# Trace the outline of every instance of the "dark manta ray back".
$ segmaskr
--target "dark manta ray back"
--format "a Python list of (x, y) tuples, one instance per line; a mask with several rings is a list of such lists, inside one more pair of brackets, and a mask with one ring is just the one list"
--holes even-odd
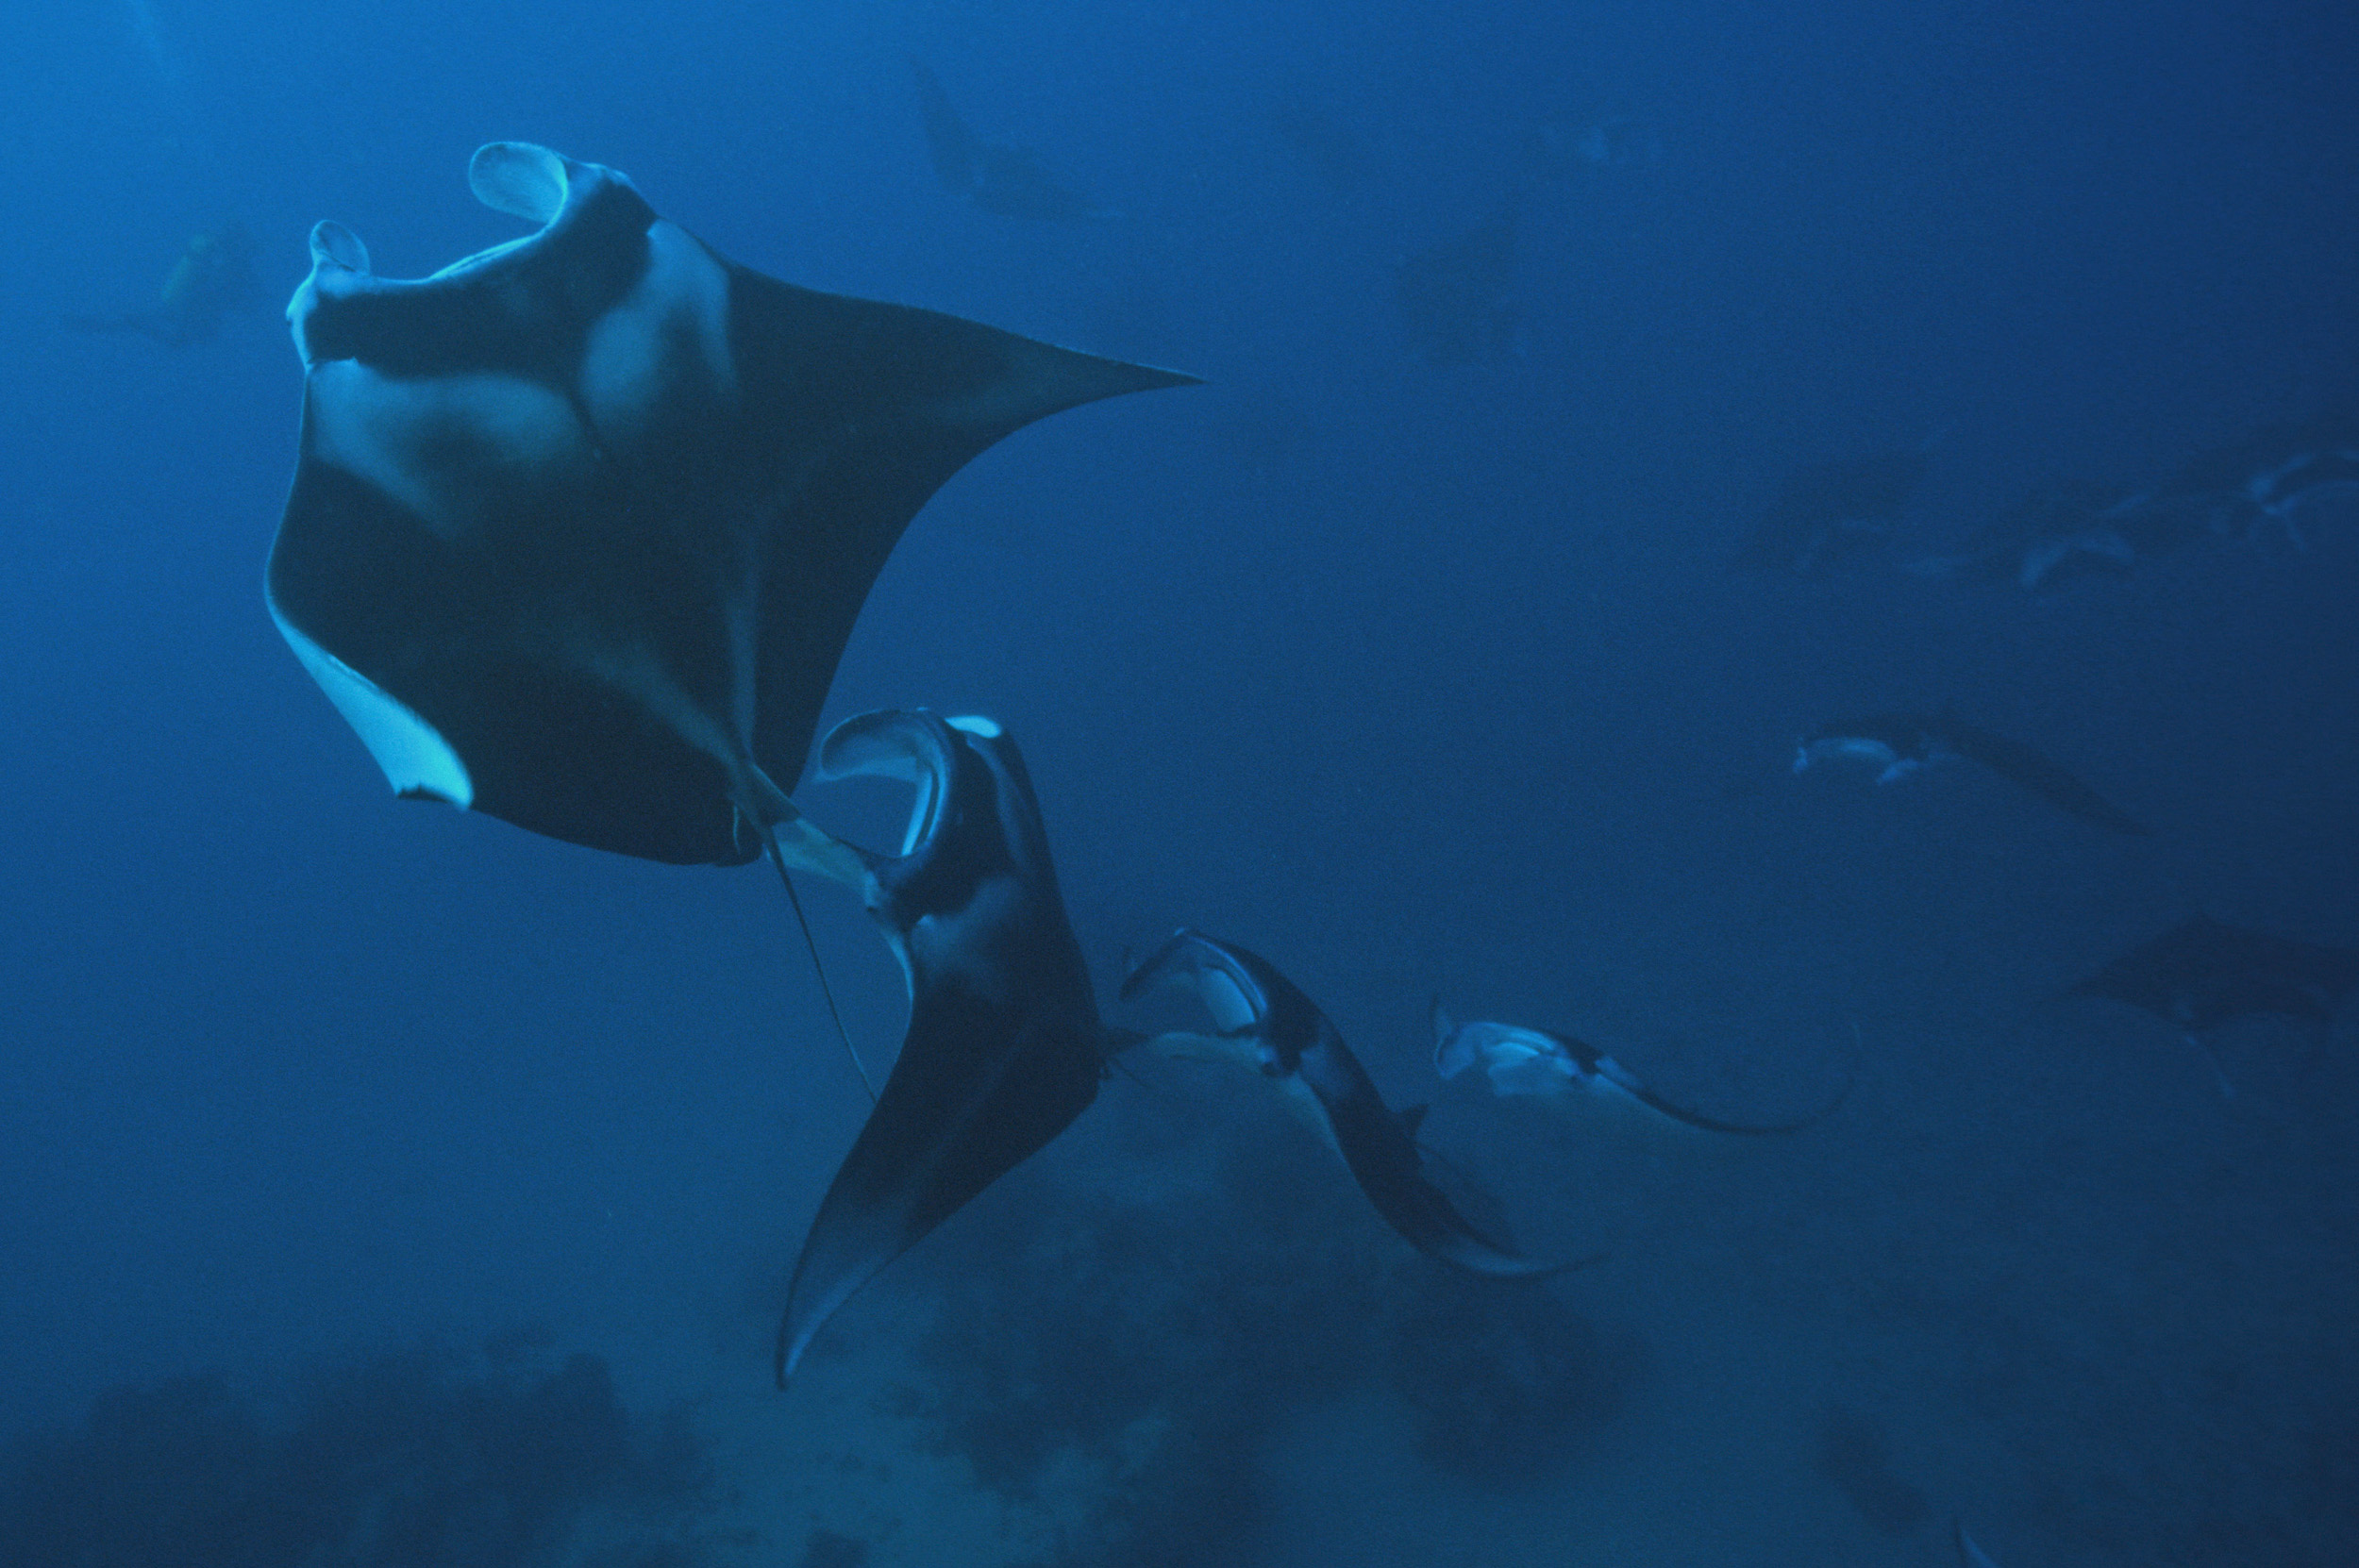
[(475, 155), (469, 181), (480, 200), (543, 226), (417, 282), (375, 277), (359, 240), (334, 224), (313, 230), (313, 270), (288, 309), (308, 375), (299, 466), (267, 573), (270, 605), (283, 633), (400, 792), (467, 805), (559, 839), (666, 862), (742, 864), (783, 822), (834, 669), (869, 588), (911, 518), (942, 483), (984, 447), (1037, 418), (1091, 400), (1191, 378), (1067, 351), (931, 311), (804, 291), (731, 263), (654, 212), (624, 175), (523, 143), (493, 143)]
[(2199, 913), (2114, 960), (2071, 989), (2068, 994), (2100, 997), (2143, 1009), (2192, 1033), (2212, 1029), (2238, 1017), (2274, 1012), (2324, 1026), (2343, 998), (2359, 986), (2359, 952), (2241, 928)]

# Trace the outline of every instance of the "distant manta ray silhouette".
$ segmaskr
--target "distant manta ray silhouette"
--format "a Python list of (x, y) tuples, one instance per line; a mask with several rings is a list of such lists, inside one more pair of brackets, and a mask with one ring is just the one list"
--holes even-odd
[(1930, 470), (1932, 439), (1916, 448), (1816, 462), (1790, 475), (1750, 530), (1736, 560), (1747, 568), (1808, 575), (1844, 563), (1888, 543), (1907, 506)]
[(256, 242), (243, 225), (234, 220), (192, 235), (151, 305), (111, 315), (69, 314), (65, 324), (73, 330), (92, 334), (122, 334), (146, 337), (172, 348), (183, 348), (217, 336), (230, 317), (248, 307), (259, 290)]
[(1800, 742), (1791, 767), (1798, 775), (1817, 764), (1836, 760), (1861, 762), (1877, 768), (1877, 784), (1894, 783), (1956, 757), (1970, 759), (2076, 817), (2116, 832), (2143, 837), (2150, 830), (2037, 749), (1964, 722), (1945, 709), (1935, 713), (1904, 710), (1880, 713), (1850, 723), (1822, 726)]
[(1036, 221), (1073, 221), (1100, 215), (1108, 211), (1100, 203), (1061, 182), (1034, 150), (993, 142), (977, 136), (958, 114), (937, 75), (923, 61), (912, 58), (920, 111), (933, 166), (942, 188), (983, 211), (1001, 216)]
[(2246, 1016), (2278, 1013), (2328, 1028), (2341, 1001), (2359, 986), (2359, 951), (2303, 942), (2238, 927), (2200, 913), (2127, 952), (2066, 991), (2066, 995), (2095, 997), (2136, 1008), (2170, 1024), (2207, 1059), (2225, 1097), (2236, 1092), (2206, 1036), (2225, 1024)]
[(1437, 1076), (1448, 1081), (1481, 1066), (1495, 1094), (1505, 1096), (1584, 1096), (1642, 1106), (1656, 1116), (1705, 1131), (1735, 1135), (1780, 1135), (1799, 1132), (1831, 1116), (1847, 1099), (1852, 1084), (1849, 1074), (1827, 1105), (1802, 1117), (1769, 1123), (1733, 1122), (1707, 1116), (1660, 1094), (1626, 1067), (1593, 1044), (1554, 1031), (1498, 1023), (1454, 1021), (1436, 996), (1430, 1008), (1435, 1042), (1434, 1063)]

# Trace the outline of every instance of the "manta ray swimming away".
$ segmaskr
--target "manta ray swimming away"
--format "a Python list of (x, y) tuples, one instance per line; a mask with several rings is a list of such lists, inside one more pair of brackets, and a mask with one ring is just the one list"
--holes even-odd
[(2337, 1007), (2359, 984), (2359, 949), (2334, 947), (2238, 927), (2199, 912), (2113, 960), (2064, 994), (2107, 1000), (2147, 1011), (2177, 1028), (2209, 1061), (2224, 1096), (2234, 1098), (2234, 1088), (2206, 1037), (2225, 1024), (2249, 1016), (2274, 1014), (2307, 1022), (2323, 1033), (2332, 1026)]
[(1737, 557), (1739, 566), (1807, 576), (1848, 564), (1888, 544), (1909, 502), (1930, 471), (1930, 442), (1921, 447), (1817, 462), (1789, 476), (1755, 524)]
[(1433, 367), (1452, 367), (1515, 353), (1523, 316), (1515, 296), (1518, 210), (1512, 200), (1476, 227), (1412, 255), (1398, 264), (1395, 274), (1396, 299), (1408, 346), (1416, 359)]
[(1878, 713), (1855, 722), (1823, 726), (1801, 740), (1791, 765), (1797, 775), (1829, 762), (1856, 762), (1875, 768), (1877, 785), (1896, 783), (1956, 759), (1969, 759), (2077, 818), (2118, 833), (2144, 837), (2150, 830), (2035, 748), (1964, 722), (1945, 709), (1936, 712), (1901, 710)]
[(269, 609), (289, 643), (402, 795), (441, 800), (572, 842), (668, 863), (801, 865), (860, 889), (902, 960), (912, 990), (908, 1039), (862, 1133), (822, 1203), (795, 1271), (777, 1360), (781, 1382), (826, 1316), (881, 1267), (1067, 1125), (1095, 1096), (1103, 1041), (1019, 756), (989, 721), (878, 714), (839, 726), (823, 759), (829, 775), (884, 771), (920, 785), (908, 843), (897, 858), (867, 853), (812, 826), (791, 801), (829, 682), (870, 586), (914, 512), (970, 458), (1033, 419), (1092, 400), (1194, 378), (1067, 351), (944, 314), (798, 289), (728, 261), (657, 214), (623, 175), (524, 143), (492, 143), (474, 156), (469, 182), (484, 204), (532, 222), (535, 231), (411, 282), (375, 276), (360, 241), (333, 223), (312, 231), (313, 268), (288, 309), (307, 379), (297, 470), (265, 576)]

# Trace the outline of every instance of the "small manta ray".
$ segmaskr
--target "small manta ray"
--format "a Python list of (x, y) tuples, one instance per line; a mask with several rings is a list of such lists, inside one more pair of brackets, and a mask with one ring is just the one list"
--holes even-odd
[(1806, 1117), (1776, 1124), (1730, 1123), (1704, 1116), (1662, 1097), (1611, 1056), (1581, 1041), (1546, 1030), (1491, 1022), (1455, 1023), (1436, 997), (1430, 1009), (1436, 1043), (1433, 1065), (1446, 1082), (1479, 1065), (1484, 1070), (1495, 1095), (1549, 1097), (1581, 1095), (1638, 1105), (1670, 1120), (1713, 1133), (1770, 1136), (1798, 1132), (1824, 1119), (1840, 1107), (1849, 1091), (1849, 1079), (1829, 1105)]
[(2127, 575), (2138, 565), (2202, 538), (2205, 530), (2182, 509), (2157, 508), (2149, 493), (2075, 480), (2058, 480), (2037, 487), (2003, 514), (1975, 532), (1959, 555), (1930, 558), (1910, 563), (1909, 570), (1925, 576), (1972, 575), (2011, 582), (2028, 592), (2081, 575)]
[(1801, 470), (1787, 480), (1749, 535), (1737, 559), (1740, 566), (1808, 576), (1846, 563), (1889, 542), (1901, 514), (1930, 470), (1930, 442), (1919, 448), (1822, 462)]
[(1518, 211), (1512, 201), (1489, 220), (1464, 234), (1419, 252), (1400, 263), (1396, 272), (1396, 295), (1409, 346), (1415, 358), (1433, 367), (1449, 367), (1517, 352), (1522, 313), (1514, 299)]
[(2313, 943), (2237, 927), (2199, 913), (2118, 958), (2065, 993), (2116, 1001), (2153, 1014), (2174, 1026), (2210, 1060), (2223, 1094), (2233, 1098), (2235, 1092), (2205, 1037), (2225, 1023), (2254, 1014), (2279, 1014), (2330, 1027), (2340, 1001), (2359, 986), (2359, 951)]
[(1533, 1262), (1475, 1226), (1424, 1172), (1425, 1159), (1414, 1137), (1424, 1108), (1398, 1114), (1384, 1106), (1377, 1088), (1323, 1011), (1266, 960), (1243, 948), (1182, 928), (1127, 976), (1120, 995), (1131, 1002), (1154, 986), (1176, 980), (1190, 984), (1212, 1015), (1218, 1032), (1210, 1036), (1169, 1034), (1149, 1039), (1146, 1047), (1164, 1054), (1232, 1060), (1276, 1082), (1299, 1112), (1322, 1130), (1379, 1214), (1411, 1244), (1429, 1256), (1476, 1274), (1500, 1277), (1534, 1277), (1569, 1265)]
[(980, 210), (999, 216), (1038, 221), (1073, 221), (1105, 215), (1107, 208), (1059, 181), (1039, 155), (1028, 148), (987, 142), (975, 135), (957, 113), (937, 75), (926, 63), (912, 58), (922, 120), (933, 166), (943, 189), (962, 198)]
[(250, 305), (259, 291), (258, 245), (243, 225), (233, 220), (191, 237), (152, 305), (114, 316), (68, 316), (65, 324), (75, 331), (96, 334), (131, 334), (148, 337), (172, 348), (180, 348), (216, 337), (229, 317)]
[(820, 1326), (861, 1286), (985, 1188), (1059, 1135), (1096, 1096), (1108, 1045), (1082, 956), (1058, 889), (1034, 790), (1015, 744), (992, 720), (919, 711), (864, 714), (835, 726), (820, 749), (817, 776), (824, 781), (868, 774), (910, 780), (917, 790), (901, 853), (889, 857), (847, 846), (863, 862), (865, 902), (902, 964), (911, 991), (911, 1015), (900, 1053), (868, 1119), (821, 1202), (793, 1276), (777, 1343), (775, 1374), (783, 1389)]
[(1799, 775), (1817, 763), (1840, 760), (1865, 763), (1877, 769), (1876, 784), (1890, 784), (1956, 757), (1970, 759), (2081, 819), (2123, 834), (2146, 835), (2150, 830), (2035, 749), (1965, 723), (1947, 713), (1899, 711), (1876, 714), (1853, 724), (1824, 726), (1800, 742), (1791, 768)]

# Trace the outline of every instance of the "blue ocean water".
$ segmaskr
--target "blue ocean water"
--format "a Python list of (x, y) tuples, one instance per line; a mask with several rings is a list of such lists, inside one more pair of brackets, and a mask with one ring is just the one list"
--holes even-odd
[[(1, 466), (0, 1343), (7, 1345), (0, 1542), (34, 1561), (1633, 1564), (1954, 1562), (1953, 1519), (2007, 1568), (2358, 1561), (2359, 1032), (2269, 1015), (2207, 1032), (2060, 992), (2188, 915), (2359, 946), (2359, 503), (2347, 485), (2267, 514), (2231, 494), (2128, 570), (2043, 578), (1949, 564), (2030, 492), (2064, 478), (2154, 493), (2200, 456), (2292, 423), (2357, 447), (2359, 27), (2341, 7), (1452, 6), (313, 6), (117, 0), (18, 17), (0, 58), (0, 165), (16, 220), (0, 253)], [(1080, 938), (1109, 998), (1124, 959), (1184, 923), (1250, 944), (1300, 981), (1438, 1150), (1494, 1190), (1533, 1252), (1605, 1257), (1534, 1288), (1464, 1283), (1408, 1251), (1260, 1085), (1184, 1062), (1117, 1072), (1082, 1122), (853, 1299), (788, 1393), (769, 1389), (768, 1341), (801, 1232), (865, 1111), (774, 878), (631, 862), (391, 795), (264, 613), (259, 578), (293, 460), (302, 373), (277, 318), (319, 218), (354, 227), (385, 275), (416, 277), (522, 228), (468, 198), (466, 158), (491, 139), (533, 140), (627, 172), (660, 211), (737, 260), (799, 284), (934, 308), (1207, 380), (1057, 416), (985, 452), (919, 515), (869, 599), (828, 707), (989, 712), (1025, 744)], [(1435, 1084), (1427, 1008), (1436, 992), (1462, 1014), (1570, 1030), (1722, 1115), (1843, 1105), (1793, 1138), (1736, 1141)], [(2112, 834), (1964, 762), (1891, 783), (1788, 764), (1819, 726), (1943, 707), (2043, 752), (2152, 830)], [(1856, 555), (1733, 564), (1782, 485), (1819, 462), (1922, 450), (1924, 480)], [(983, 211), (937, 181), (911, 78), (916, 58), (987, 142), (1026, 147), (1104, 210), (1067, 222)], [(862, 1051), (881, 1059), (902, 1027), (900, 974), (849, 899), (811, 890), (814, 934)], [(65, 325), (147, 310), (198, 236), (252, 235), (257, 280), (177, 342)], [(877, 798), (811, 786), (813, 816), (874, 830)], [(403, 1434), (331, 1483), (293, 1459)], [(315, 1530), (219, 1523), (260, 1497)]]

